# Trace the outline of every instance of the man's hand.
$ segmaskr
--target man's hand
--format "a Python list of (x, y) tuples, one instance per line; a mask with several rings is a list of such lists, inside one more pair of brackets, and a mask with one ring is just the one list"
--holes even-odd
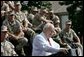
[(67, 47), (67, 43), (61, 43), (62, 48), (63, 47)]
[(67, 43), (63, 43), (64, 46), (67, 46)]
[(16, 35), (9, 33), (11, 32), (7, 32), (7, 34), (8, 34), (10, 38), (18, 40), (19, 37), (15, 36)]
[(22, 30), (24, 31), (22, 32), (26, 32), (27, 30), (27, 28), (25, 26)]
[(59, 52), (64, 52), (62, 53), (66, 54), (68, 53), (68, 49), (67, 48), (63, 48), (59, 50), (61, 51)]

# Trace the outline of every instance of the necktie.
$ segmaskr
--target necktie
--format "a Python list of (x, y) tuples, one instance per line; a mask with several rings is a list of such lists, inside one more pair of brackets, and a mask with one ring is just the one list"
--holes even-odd
[(48, 41), (51, 47), (51, 45), (50, 40), (48, 38)]

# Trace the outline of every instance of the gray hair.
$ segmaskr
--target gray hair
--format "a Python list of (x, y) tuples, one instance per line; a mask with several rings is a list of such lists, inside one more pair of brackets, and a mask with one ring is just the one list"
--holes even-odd
[(50, 27), (53, 28), (54, 28), (54, 25), (50, 23), (49, 23), (45, 24), (45, 26), (43, 27), (43, 31), (50, 28)]

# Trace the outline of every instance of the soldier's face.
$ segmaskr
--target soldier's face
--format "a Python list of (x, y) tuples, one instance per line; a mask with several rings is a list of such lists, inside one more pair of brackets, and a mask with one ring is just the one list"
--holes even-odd
[(69, 29), (71, 28), (71, 24), (66, 24), (66, 28)]
[(19, 5), (15, 5), (15, 9), (16, 11), (21, 10), (21, 6)]
[(7, 39), (8, 33), (7, 35), (7, 31), (3, 31), (2, 33), (1, 31), (1, 40), (5, 39), (6, 37)]
[(14, 15), (10, 15), (9, 18), (10, 21), (14, 21), (14, 17), (16, 17)]

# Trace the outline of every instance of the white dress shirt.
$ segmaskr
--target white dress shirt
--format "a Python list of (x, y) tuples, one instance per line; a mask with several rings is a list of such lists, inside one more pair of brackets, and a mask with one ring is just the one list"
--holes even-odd
[(33, 45), (32, 56), (46, 56), (57, 53), (57, 51), (58, 53), (60, 49), (61, 49), (59, 44), (55, 42), (52, 38), (49, 38), (51, 45), (49, 43), (46, 37), (43, 32), (40, 34), (35, 36), (34, 40), (33, 41)]

